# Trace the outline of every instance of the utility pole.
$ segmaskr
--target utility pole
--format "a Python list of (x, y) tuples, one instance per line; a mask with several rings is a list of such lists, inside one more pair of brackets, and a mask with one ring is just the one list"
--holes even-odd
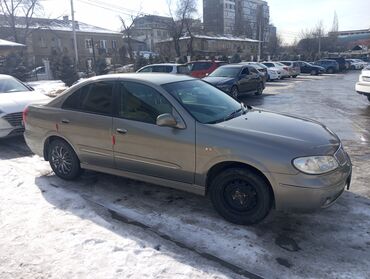
[(75, 68), (78, 69), (79, 61), (78, 53), (77, 42), (76, 29), (74, 13), (75, 13), (74, 10), (73, 0), (71, 0), (71, 9), (72, 21), (73, 39), (74, 43), (75, 59)]

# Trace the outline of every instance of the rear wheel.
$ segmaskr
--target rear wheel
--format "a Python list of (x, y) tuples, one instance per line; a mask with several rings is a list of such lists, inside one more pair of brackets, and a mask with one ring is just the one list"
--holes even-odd
[(58, 140), (54, 140), (50, 143), (49, 152), (49, 156), (48, 156), (51, 167), (56, 175), (61, 178), (67, 180), (72, 180), (77, 178), (81, 173), (80, 162), (76, 154), (72, 148), (69, 144), (62, 140), (56, 139)]
[(263, 84), (261, 83), (260, 82), (257, 86), (256, 92), (255, 95), (260, 96), (258, 95), (262, 95), (263, 91)]
[(235, 99), (237, 100), (239, 95), (239, 91), (237, 86), (233, 86), (231, 90), (231, 96)]
[(311, 75), (317, 75), (317, 71), (315, 70), (311, 70)]
[(246, 225), (255, 224), (261, 221), (267, 216), (271, 209), (272, 205), (272, 197), (269, 186), (261, 176), (251, 170), (239, 168), (233, 168), (224, 171), (215, 177), (211, 183), (210, 188), (210, 197), (215, 210), (228, 221), (237, 224)]
[(327, 71), (328, 74), (333, 74), (334, 73), (334, 69), (333, 68), (329, 68)]

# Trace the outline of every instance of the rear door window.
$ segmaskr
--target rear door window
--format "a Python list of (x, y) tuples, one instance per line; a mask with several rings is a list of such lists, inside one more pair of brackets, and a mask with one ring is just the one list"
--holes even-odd
[(80, 111), (99, 114), (106, 115), (112, 115), (112, 104), (114, 81), (105, 81), (103, 82), (98, 82), (84, 86), (77, 90), (68, 97), (64, 102), (61, 109)]
[(103, 81), (94, 83), (89, 86), (89, 90), (82, 95), (81, 101), (80, 110), (85, 112), (111, 116), (112, 114), (113, 94), (114, 82), (110, 81)]

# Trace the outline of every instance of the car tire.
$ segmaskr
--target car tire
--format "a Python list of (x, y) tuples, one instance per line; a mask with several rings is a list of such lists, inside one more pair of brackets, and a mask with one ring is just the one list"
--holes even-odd
[(297, 75), (295, 75), (291, 77), (296, 78), (297, 78)]
[(315, 70), (311, 70), (311, 75), (317, 75), (317, 71)]
[(260, 82), (257, 86), (256, 92), (255, 95), (258, 96), (262, 95), (263, 93), (263, 84), (261, 83)]
[(65, 180), (73, 180), (79, 177), (82, 171), (80, 166), (80, 162), (75, 152), (69, 144), (62, 140), (57, 139), (50, 142), (48, 157), (50, 165), (56, 175), (61, 178)]
[(236, 100), (238, 99), (239, 95), (239, 91), (237, 86), (233, 86), (231, 89), (230, 93), (231, 97), (232, 97)]
[(334, 69), (333, 68), (329, 68), (327, 71), (328, 74), (333, 74), (334, 73)]
[(266, 181), (258, 174), (251, 170), (239, 168), (232, 168), (224, 171), (217, 175), (212, 181), (210, 187), (210, 195), (211, 201), (216, 211), (229, 222), (242, 225), (249, 225), (261, 222), (268, 214), (272, 207), (272, 196), (270, 187)]

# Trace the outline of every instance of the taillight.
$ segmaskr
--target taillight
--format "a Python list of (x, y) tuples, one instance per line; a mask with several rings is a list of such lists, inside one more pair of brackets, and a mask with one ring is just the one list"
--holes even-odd
[(25, 126), (27, 119), (28, 111), (28, 107), (26, 107), (23, 111), (22, 115), (23, 121), (23, 126)]

